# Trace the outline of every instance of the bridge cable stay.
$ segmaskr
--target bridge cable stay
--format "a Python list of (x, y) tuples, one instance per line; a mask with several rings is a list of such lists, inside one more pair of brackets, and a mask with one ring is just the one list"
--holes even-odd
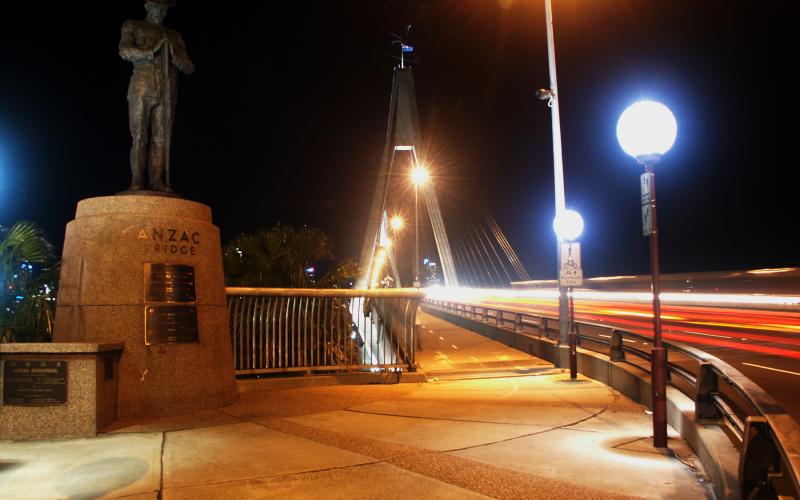
[(531, 279), (518, 256), (505, 235), (495, 220), (491, 215), (487, 215), (488, 223), (494, 234), (496, 239), (500, 243), (506, 254), (509, 260), (515, 268), (519, 276), (520, 280), (529, 280)]
[(472, 268), (471, 261), (466, 256), (463, 248), (463, 244), (459, 242), (455, 247), (460, 265), (460, 269), (459, 274), (464, 282), (465, 285), (468, 284), (472, 286), (476, 286), (476, 274)]
[(465, 238), (468, 242), (469, 247), (472, 251), (473, 256), (476, 260), (476, 266), (481, 274), (482, 279), (481, 281), (488, 287), (494, 286), (492, 275), (487, 266), (485, 260), (484, 255), (479, 249), (475, 238), (469, 230), (469, 226), (467, 224)]
[[(470, 226), (472, 230), (475, 234), (483, 249), (486, 254), (494, 272), (493, 276), (495, 276), (502, 280), (500, 272), (485, 245), (480, 233), (478, 232), (477, 225), (473, 222)], [(504, 265), (497, 255), (496, 251), (490, 240), (486, 237), (486, 242), (492, 250), (497, 258), (497, 262), (499, 263), (500, 267), (506, 275), (508, 279), (508, 284), (512, 281), (511, 277)]]
[(486, 231), (486, 229), (483, 225), (475, 224), (475, 228), (476, 232), (480, 229), (480, 233), (487, 242), (493, 253), (495, 258), (499, 264), (504, 273), (508, 283), (510, 283), (514, 280), (511, 275), (506, 264), (500, 256), (497, 250), (497, 246), (499, 246), (499, 242), (493, 242)]
[(446, 285), (455, 287), (460, 286), (456, 272), (449, 241), (442, 216), (440, 207), (434, 186), (430, 184), (423, 187), (423, 191), (424, 197), (431, 221), (433, 232)]
[(472, 262), (475, 271), (476, 285), (487, 288), (490, 288), (494, 286), (494, 281), (486, 265), (485, 260), (478, 247), (473, 236), (468, 231), (463, 235), (464, 247)]
[(461, 237), (459, 241), (459, 248), (461, 252), (463, 262), (465, 263), (464, 274), (468, 276), (470, 285), (477, 287), (486, 287), (485, 278), (477, 265), (477, 260), (467, 242), (465, 238)]
[(451, 234), (454, 252), (459, 270), (459, 276), (464, 284), (480, 287), (509, 287), (512, 281), (527, 280), (529, 276), (522, 263), (494, 219), (487, 213), (481, 219), (461, 217), (461, 231)]
[(485, 221), (487, 226), (492, 234), (492, 238), (497, 244), (503, 252), (508, 263), (513, 267), (514, 271), (517, 276), (522, 276), (526, 274), (524, 267), (519, 261), (505, 236), (497, 225), (493, 218), (487, 214)]
[[(491, 254), (486, 247), (486, 245), (492, 246), (492, 242), (486, 238), (486, 244), (484, 244), (484, 240), (479, 232), (475, 231), (473, 237), (481, 246), (482, 251), (480, 252), (481, 258), (485, 261), (484, 266), (486, 269), (487, 281), (489, 281), (492, 287), (506, 287), (511, 282), (503, 279), (502, 275), (497, 271)], [(488, 268), (490, 264), (494, 270), (492, 273)], [(501, 268), (503, 267), (501, 263)]]

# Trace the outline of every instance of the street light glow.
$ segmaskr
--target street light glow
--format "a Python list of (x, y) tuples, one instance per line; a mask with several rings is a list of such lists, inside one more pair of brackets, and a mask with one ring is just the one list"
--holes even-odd
[(671, 111), (663, 104), (653, 101), (642, 100), (635, 103), (628, 107), (619, 118), (616, 131), (619, 144), (627, 154), (637, 159), (647, 156), (661, 156), (671, 148), (675, 141), (677, 134), (677, 122)]
[(421, 186), (427, 183), (429, 179), (429, 172), (425, 167), (421, 166), (417, 166), (412, 169), (411, 174), (412, 182), (417, 186)]
[(405, 225), (405, 219), (400, 215), (394, 215), (390, 220), (390, 228), (394, 231), (399, 231), (403, 229)]
[(553, 222), (553, 228), (560, 240), (569, 241), (575, 241), (581, 235), (584, 228), (584, 223), (582, 218), (578, 212), (568, 209), (558, 213)]

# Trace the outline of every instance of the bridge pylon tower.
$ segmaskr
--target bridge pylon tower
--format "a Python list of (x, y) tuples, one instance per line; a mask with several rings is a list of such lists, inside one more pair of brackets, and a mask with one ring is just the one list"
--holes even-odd
[[(357, 283), (357, 288), (367, 288), (374, 286), (375, 262), (388, 261), (396, 286), (401, 286), (395, 252), (383, 246), (388, 236), (388, 202), (390, 198), (390, 186), (393, 179), (407, 177), (393, 172), (402, 155), (409, 155), (413, 165), (418, 165), (422, 156), (419, 120), (412, 69), (401, 65), (394, 69), (385, 145), (368, 216), (359, 264), (361, 275)], [(445, 286), (458, 286), (458, 282), (454, 262), (434, 185), (430, 183), (421, 187), (420, 192), (425, 201), (426, 211), (429, 215), (444, 280)]]

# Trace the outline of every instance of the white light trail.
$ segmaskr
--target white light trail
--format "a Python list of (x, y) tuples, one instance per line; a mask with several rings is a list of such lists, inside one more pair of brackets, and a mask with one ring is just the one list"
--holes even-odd
[[(690, 304), (720, 306), (729, 305), (758, 307), (763, 306), (777, 306), (796, 307), (800, 306), (800, 296), (786, 295), (742, 294), (718, 293), (676, 293), (666, 292), (660, 294), (661, 301), (666, 303), (679, 304)], [(428, 297), (434, 299), (458, 301), (493, 300), (506, 298), (523, 299), (558, 299), (558, 289), (487, 289), (460, 287), (433, 287), (426, 290)], [(574, 297), (579, 300), (617, 302), (633, 302), (652, 303), (652, 292), (613, 292), (582, 290), (574, 290)]]

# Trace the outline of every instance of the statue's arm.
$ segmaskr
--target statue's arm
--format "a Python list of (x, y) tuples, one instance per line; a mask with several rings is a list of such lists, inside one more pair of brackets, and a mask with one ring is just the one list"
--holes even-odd
[(186, 49), (184, 41), (179, 33), (175, 32), (173, 49), (174, 65), (182, 72), (186, 74), (190, 74), (194, 72), (195, 68), (193, 61), (190, 58)]
[(119, 47), (119, 53), (122, 58), (128, 61), (135, 63), (142, 60), (152, 60), (154, 59), (152, 50), (148, 50), (141, 48), (136, 44), (135, 31), (136, 28), (132, 21), (126, 21), (123, 25), (121, 33), (121, 37)]

